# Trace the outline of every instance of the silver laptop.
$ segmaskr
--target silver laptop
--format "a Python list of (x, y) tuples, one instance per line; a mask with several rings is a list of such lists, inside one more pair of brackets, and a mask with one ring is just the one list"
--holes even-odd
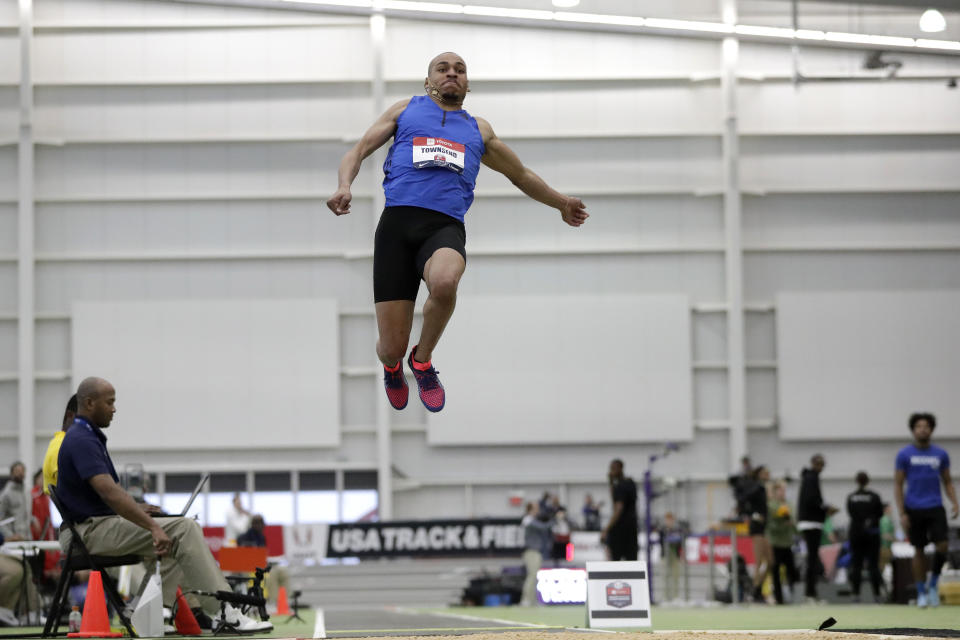
[(179, 514), (171, 514), (164, 512), (156, 515), (159, 517), (185, 517), (188, 513), (194, 502), (211, 476), (206, 472), (202, 474), (202, 475), (185, 505)]

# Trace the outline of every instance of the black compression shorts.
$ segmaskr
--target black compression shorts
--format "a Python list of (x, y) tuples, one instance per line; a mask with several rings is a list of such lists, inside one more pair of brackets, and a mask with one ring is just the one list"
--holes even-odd
[(375, 302), (403, 300), (415, 301), (426, 263), (436, 250), (443, 248), (455, 249), (466, 260), (465, 242), (466, 237), (464, 224), (455, 218), (439, 212), (423, 208), (407, 206), (385, 207), (375, 234), (374, 263), (374, 292)]
[(937, 543), (948, 540), (948, 529), (945, 509), (941, 506), (927, 509), (906, 509), (910, 524), (908, 534), (909, 541), (914, 547), (922, 548), (929, 542)]

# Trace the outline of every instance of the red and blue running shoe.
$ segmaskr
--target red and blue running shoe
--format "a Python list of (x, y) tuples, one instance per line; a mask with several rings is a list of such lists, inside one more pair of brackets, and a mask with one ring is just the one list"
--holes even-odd
[(401, 359), (392, 370), (384, 365), (384, 386), (389, 401), (392, 407), (397, 410), (401, 410), (405, 408), (408, 402), (409, 388), (406, 382), (403, 370), (403, 364)]
[(408, 364), (415, 377), (418, 386), (420, 399), (427, 410), (433, 412), (439, 412), (445, 406), (445, 390), (438, 378), (438, 371), (432, 366), (431, 362), (423, 363), (417, 362), (413, 359), (418, 346), (414, 346), (408, 358)]

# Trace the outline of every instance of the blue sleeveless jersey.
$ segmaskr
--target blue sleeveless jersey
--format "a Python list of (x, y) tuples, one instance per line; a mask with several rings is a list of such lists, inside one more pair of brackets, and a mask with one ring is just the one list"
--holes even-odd
[(474, 188), (485, 148), (476, 120), (464, 110), (444, 111), (429, 96), (414, 96), (398, 118), (394, 140), (383, 166), (385, 201), (386, 206), (414, 206), (438, 211), (462, 221), (474, 198)]

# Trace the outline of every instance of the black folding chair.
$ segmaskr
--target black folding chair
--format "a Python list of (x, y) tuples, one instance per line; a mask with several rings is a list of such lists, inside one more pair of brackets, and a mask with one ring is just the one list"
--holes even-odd
[(55, 487), (50, 485), (50, 498), (62, 517), (63, 522), (62, 526), (68, 527), (71, 533), (71, 541), (64, 558), (63, 568), (48, 614), (42, 637), (49, 637), (57, 635), (61, 617), (68, 609), (69, 588), (75, 572), (83, 570), (100, 571), (105, 595), (131, 637), (137, 637), (124, 611), (124, 603), (117, 590), (117, 585), (104, 569), (141, 563), (142, 559), (135, 555), (111, 556), (91, 555), (77, 530), (72, 518), (57, 496)]

